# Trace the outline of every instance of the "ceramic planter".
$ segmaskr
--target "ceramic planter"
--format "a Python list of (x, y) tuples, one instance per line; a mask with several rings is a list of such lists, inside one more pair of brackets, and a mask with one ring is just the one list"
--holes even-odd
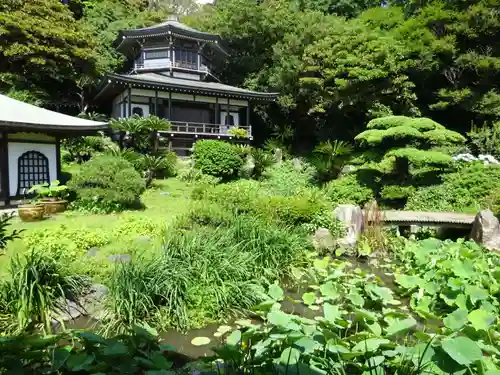
[(45, 208), (43, 204), (24, 204), (18, 206), (18, 214), (22, 221), (27, 222), (31, 222), (38, 221), (42, 220), (44, 216)]
[(44, 206), (45, 214), (46, 215), (50, 215), (58, 213), (63, 212), (66, 210), (68, 203), (66, 200), (59, 200), (56, 198), (45, 198), (47, 199), (42, 199), (42, 202)]

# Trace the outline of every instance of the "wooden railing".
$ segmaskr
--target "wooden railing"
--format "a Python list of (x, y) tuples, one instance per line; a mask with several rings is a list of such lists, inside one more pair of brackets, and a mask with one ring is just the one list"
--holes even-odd
[[(229, 129), (237, 126), (232, 126), (217, 124), (201, 123), (193, 122), (189, 122), (171, 121), (171, 127), (164, 133), (179, 133), (183, 134), (206, 135), (216, 135), (231, 136)], [(237, 127), (246, 131), (249, 137), (252, 137), (251, 130), (252, 132), (251, 126), (243, 126), (239, 125)]]
[(176, 68), (187, 71), (192, 71), (200, 73), (210, 73), (209, 68), (205, 65), (201, 63), (199, 67), (196, 63), (185, 61), (175, 60), (173, 65), (169, 58), (163, 59), (152, 59), (139, 62), (135, 62), (135, 70), (138, 71), (152, 69), (169, 69), (173, 66)]

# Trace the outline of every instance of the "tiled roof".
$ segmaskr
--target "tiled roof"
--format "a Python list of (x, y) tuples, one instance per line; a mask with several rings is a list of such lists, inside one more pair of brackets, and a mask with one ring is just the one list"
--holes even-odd
[(90, 131), (103, 130), (109, 128), (106, 123), (92, 121), (55, 112), (13, 99), (4, 95), (0, 95), (0, 126), (29, 129), (45, 129), (67, 131)]
[(119, 75), (110, 73), (107, 77), (110, 82), (118, 82), (129, 83), (138, 85), (151, 86), (175, 90), (180, 91), (202, 93), (208, 94), (221, 93), (229, 94), (231, 96), (252, 99), (268, 100), (272, 101), (276, 99), (278, 93), (271, 93), (259, 92), (219, 83), (196, 80), (183, 79), (169, 76), (158, 73), (140, 73), (142, 74)]

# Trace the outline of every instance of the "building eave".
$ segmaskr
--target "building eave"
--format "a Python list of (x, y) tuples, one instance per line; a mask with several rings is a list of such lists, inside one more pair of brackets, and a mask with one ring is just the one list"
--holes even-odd
[(155, 90), (197, 94), (210, 96), (214, 96), (238, 99), (242, 99), (265, 102), (275, 102), (279, 93), (264, 93), (252, 92), (246, 93), (220, 89), (197, 87), (189, 87), (178, 84), (161, 82), (145, 81), (113, 74), (108, 74), (101, 85), (101, 89), (95, 98), (97, 100), (105, 94), (105, 92), (115, 85), (120, 85), (127, 89), (129, 87)]

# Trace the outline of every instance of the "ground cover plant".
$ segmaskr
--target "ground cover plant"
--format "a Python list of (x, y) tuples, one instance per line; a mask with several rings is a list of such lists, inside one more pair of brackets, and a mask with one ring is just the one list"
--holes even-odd
[(115, 335), (109, 338), (102, 337), (92, 333), (74, 331), (43, 337), (39, 335), (26, 335), (3, 337), (0, 343), (0, 372), (7, 374), (95, 374), (99, 373), (110, 374), (163, 374), (172, 369), (173, 362), (168, 359), (169, 353), (173, 350), (170, 346), (160, 344), (156, 330), (147, 326), (136, 326), (126, 335)]
[(247, 323), (245, 327), (232, 332), (224, 345), (216, 349), (216, 358), (223, 360), (233, 373), (269, 373), (296, 372), (339, 374), (497, 374), (500, 369), (500, 321), (498, 316), (500, 275), (497, 271), (500, 260), (498, 255), (489, 253), (472, 243), (458, 242), (442, 242), (433, 239), (419, 242), (410, 241), (395, 250), (395, 261), (388, 258), (373, 258), (370, 264), (354, 264), (345, 260), (317, 259), (312, 268), (301, 274), (307, 288), (298, 302), (308, 307), (310, 313), (299, 315), (290, 313), (283, 302), (290, 299), (279, 285), (269, 287), (267, 301), (254, 308), (264, 318), (262, 323)]

